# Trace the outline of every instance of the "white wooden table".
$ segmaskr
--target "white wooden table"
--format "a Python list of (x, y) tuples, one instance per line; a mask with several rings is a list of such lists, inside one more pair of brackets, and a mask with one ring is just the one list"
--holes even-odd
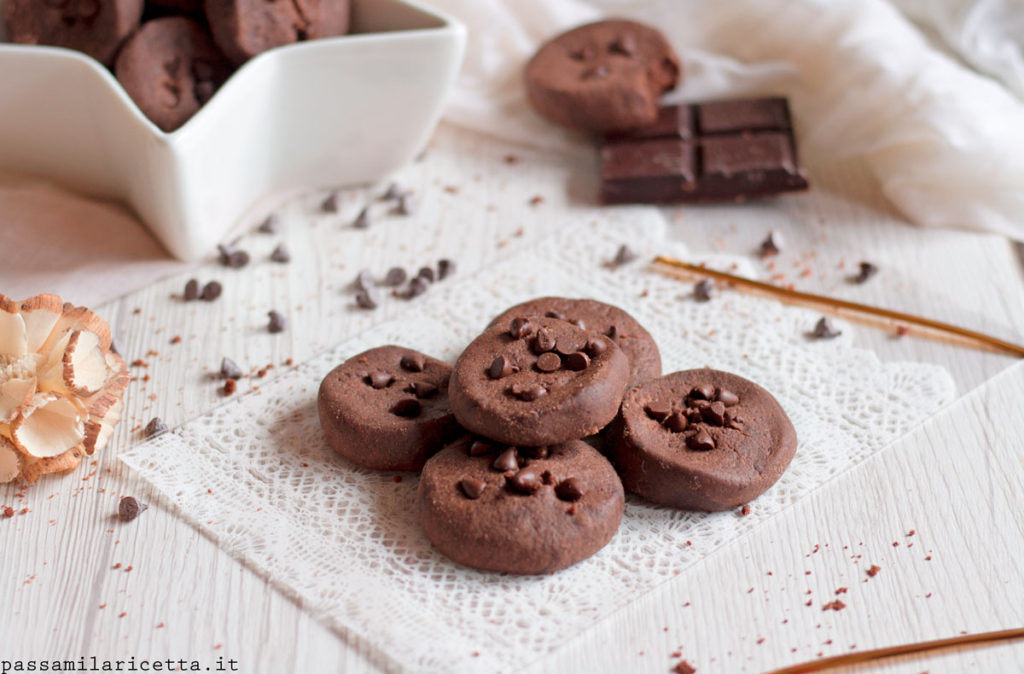
[[(288, 205), (291, 265), (230, 271), (211, 265), (158, 282), (98, 309), (111, 322), (121, 353), (148, 361), (128, 391), (126, 417), (114, 441), (96, 462), (63, 479), (45, 480), (28, 490), (0, 486), (0, 503), (29, 511), (0, 522), (0, 598), (0, 661), (89, 658), (197, 661), (203, 668), (233, 659), (243, 672), (375, 672), (383, 665), (320, 624), (167, 510), (152, 508), (130, 525), (114, 519), (120, 495), (152, 496), (115, 458), (142, 438), (138, 427), (157, 415), (175, 427), (222, 401), (209, 375), (226, 354), (253, 371), (272, 363), (269, 379), (290, 359), (298, 363), (337, 342), (351, 299), (342, 290), (357, 270), (333, 269), (328, 252), (339, 236), (353, 236), (341, 226), (365, 192), (346, 194), (346, 210), (334, 219), (312, 214), (323, 195), (310, 195)], [(886, 359), (913, 359), (947, 366), (965, 396), (888, 449), (831, 482), (754, 533), (722, 549), (541, 661), (523, 663), (530, 672), (666, 672), (682, 657), (703, 672), (754, 672), (852, 650), (1024, 625), (1024, 365), (1004, 356), (858, 327), (858, 340)], [(1001, 238), (964, 232), (922, 231), (900, 221), (858, 164), (811, 166), (814, 192), (772, 203), (720, 208), (665, 209), (674, 233), (694, 250), (751, 254), (769, 229), (781, 230), (787, 243), (774, 268), (799, 287), (906, 310), (988, 331), (1019, 342), (1024, 332), (1024, 277), (1016, 248)], [(473, 268), (558, 228), (558, 220), (545, 217), (545, 203), (585, 201), (593, 185), (593, 159), (551, 157), (515, 149), (451, 128), (440, 129), (425, 160), (405, 170), (399, 180), (421, 185), (443, 219), (445, 201), (470, 193), (487, 201), (471, 231), (444, 232), (463, 267)], [(857, 671), (1024, 671), (1024, 644), (1016, 643), (886, 663)], [(209, 306), (184, 305), (172, 299), (190, 276), (230, 279), (224, 299)], [(414, 258), (419, 229), (387, 224), (373, 240), (404, 258)], [(290, 308), (290, 330), (273, 339), (261, 330), (268, 307)], [(878, 278), (857, 287), (844, 281), (862, 258), (882, 267)], [(822, 612), (841, 586), (846, 610)], [(268, 253), (272, 239), (245, 239), (254, 253)], [(397, 315), (398, 306), (380, 310), (380, 320)], [(873, 579), (864, 572), (874, 563), (882, 569)], [(536, 193), (546, 202), (528, 204)]]

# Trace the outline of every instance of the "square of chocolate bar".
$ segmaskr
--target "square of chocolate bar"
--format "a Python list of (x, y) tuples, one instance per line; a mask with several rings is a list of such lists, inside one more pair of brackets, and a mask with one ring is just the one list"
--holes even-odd
[(693, 143), (678, 139), (667, 138), (608, 144), (601, 149), (601, 199), (606, 203), (619, 203), (639, 201), (646, 203), (670, 203), (680, 200), (683, 194), (695, 189), (696, 161)]
[(787, 101), (783, 98), (757, 98), (663, 107), (656, 122), (652, 126), (607, 138), (601, 153), (601, 177), (600, 200), (604, 203), (650, 203), (738, 201), (806, 189), (809, 184), (798, 162), (795, 141)]

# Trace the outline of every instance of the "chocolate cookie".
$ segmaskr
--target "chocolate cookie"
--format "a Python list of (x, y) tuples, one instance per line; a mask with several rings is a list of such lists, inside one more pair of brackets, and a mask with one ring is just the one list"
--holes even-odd
[(708, 369), (700, 369), (673, 373), (631, 389), (624, 398), (620, 416), (610, 429), (610, 453), (627, 489), (653, 502), (678, 508), (711, 511), (725, 510), (745, 504), (765, 491), (778, 480), (794, 456), (797, 444), (795, 431), (787, 415), (772, 395), (755, 383), (730, 373)]
[(630, 315), (620, 308), (590, 299), (573, 299), (554, 297), (544, 297), (532, 300), (510, 308), (492, 321), (490, 325), (505, 325), (516, 316), (534, 317), (543, 316), (567, 320), (581, 327), (607, 336), (615, 342), (630, 360), (631, 368), (630, 384), (634, 385), (661, 375), (661, 357), (657, 345), (649, 333)]
[(453, 410), (460, 424), (471, 431), (500, 442), (526, 446), (545, 446), (582, 438), (597, 432), (614, 418), (630, 377), (628, 359), (610, 338), (595, 335), (566, 321), (547, 317), (515, 317), (506, 325), (492, 326), (468, 345), (454, 367), (449, 393)]
[(117, 59), (115, 74), (129, 95), (149, 119), (164, 131), (173, 131), (188, 121), (230, 75), (231, 66), (217, 49), (206, 31), (193, 20), (178, 16), (154, 19), (146, 23), (126, 43)]
[(442, 554), (459, 563), (479, 569), (519, 574), (549, 574), (592, 556), (610, 540), (621, 522), (624, 504), (623, 486), (608, 461), (592, 447), (578, 440), (549, 447), (526, 449), (511, 448), (467, 437), (439, 452), (426, 463), (419, 484), (420, 520), (429, 540)]
[(205, 0), (205, 9), (216, 43), (231, 60), (239, 64), (271, 48), (306, 40), (342, 35), (348, 33), (350, 14), (350, 0)]
[(330, 372), (321, 383), (318, 398), (319, 419), (329, 445), (337, 452), (358, 465), (371, 469), (418, 471), (427, 459), (460, 432), (452, 414), (447, 393), (452, 366), (413, 350), (395, 346), (381, 346), (354, 356)]
[(575, 129), (603, 133), (629, 130), (653, 124), (657, 119), (661, 96), (679, 83), (681, 68), (679, 58), (659, 30), (638, 23), (622, 20), (608, 20), (582, 26), (560, 35), (543, 45), (528, 63), (525, 71), (526, 87), (530, 102), (540, 115), (557, 124)]
[(105, 65), (111, 65), (122, 42), (138, 27), (143, 10), (143, 0), (7, 0), (4, 9), (4, 18), (8, 39), (15, 43), (64, 47), (76, 50), (91, 56)]

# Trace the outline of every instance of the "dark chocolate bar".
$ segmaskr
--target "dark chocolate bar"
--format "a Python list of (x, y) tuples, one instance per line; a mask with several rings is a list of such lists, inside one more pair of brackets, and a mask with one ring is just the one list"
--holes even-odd
[(600, 198), (603, 203), (660, 203), (737, 201), (808, 189), (808, 180), (798, 162), (796, 144), (786, 98), (760, 98), (663, 107), (656, 122), (648, 127), (608, 138), (601, 150), (601, 179)]

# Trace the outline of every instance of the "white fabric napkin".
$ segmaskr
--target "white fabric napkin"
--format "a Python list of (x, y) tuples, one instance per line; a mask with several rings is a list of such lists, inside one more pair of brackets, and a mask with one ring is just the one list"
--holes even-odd
[[(971, 228), (997, 232), (1024, 241), (1024, 104), (1000, 85), (966, 68), (929, 46), (920, 33), (886, 0), (564, 0), (428, 0), (468, 23), (470, 36), (465, 66), (447, 112), (447, 120), (511, 140), (561, 149), (586, 147), (586, 140), (545, 123), (529, 109), (521, 82), (523, 65), (540, 44), (560, 31), (601, 16), (625, 16), (660, 27), (682, 55), (685, 72), (684, 84), (668, 97), (672, 101), (709, 99), (760, 93), (784, 94), (790, 98), (804, 155), (810, 164), (857, 156), (864, 158), (887, 196), (911, 222), (921, 225)], [(931, 0), (930, 5), (952, 6), (958, 0)]]

